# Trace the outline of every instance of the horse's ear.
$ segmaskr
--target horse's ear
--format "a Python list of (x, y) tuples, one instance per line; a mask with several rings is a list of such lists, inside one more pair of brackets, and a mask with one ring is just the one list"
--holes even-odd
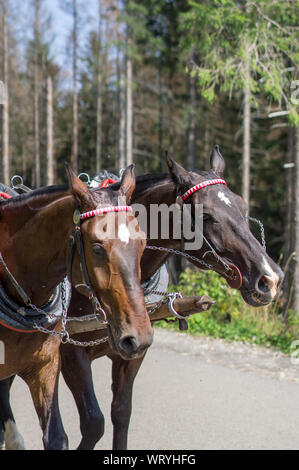
[(169, 155), (168, 151), (166, 151), (166, 160), (169, 172), (171, 178), (174, 182), (176, 184), (183, 185), (187, 185), (190, 181), (190, 176), (188, 171), (186, 170), (179, 164)]
[(218, 144), (217, 146), (216, 144), (211, 153), (210, 158), (211, 169), (215, 171), (218, 175), (222, 177), (224, 173), (225, 169), (225, 161), (223, 157), (220, 152)]
[(120, 184), (120, 190), (122, 194), (126, 197), (127, 204), (129, 204), (136, 185), (135, 170), (135, 166), (133, 163), (124, 170)]
[(65, 165), (67, 173), (68, 178), (69, 186), (72, 192), (75, 196), (80, 198), (86, 196), (89, 192), (89, 190), (87, 186), (74, 172), (68, 163), (66, 161)]

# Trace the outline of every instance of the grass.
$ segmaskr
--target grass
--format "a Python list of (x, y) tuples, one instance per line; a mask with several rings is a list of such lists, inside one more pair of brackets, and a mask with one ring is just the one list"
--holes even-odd
[[(181, 274), (178, 286), (171, 286), (170, 291), (179, 291), (184, 295), (208, 295), (217, 302), (209, 311), (193, 315), (188, 320), (188, 329), (186, 333), (199, 336), (208, 336), (216, 338), (221, 338), (227, 341), (242, 341), (278, 350), (290, 355), (292, 342), (299, 339), (299, 316), (289, 311), (287, 317), (280, 314), (282, 306), (279, 300), (269, 306), (258, 308), (248, 306), (243, 300), (239, 292), (230, 288), (222, 277), (213, 272), (204, 273), (188, 269)], [(160, 321), (159, 326), (178, 331), (178, 323), (173, 324)]]

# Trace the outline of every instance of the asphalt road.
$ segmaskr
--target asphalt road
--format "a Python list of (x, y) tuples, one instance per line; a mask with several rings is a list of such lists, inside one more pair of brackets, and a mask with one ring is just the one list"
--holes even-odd
[[(203, 338), (194, 338), (157, 329), (154, 342), (135, 381), (133, 412), (129, 435), (129, 449), (172, 449), (299, 449), (299, 365), (292, 365), (289, 357), (240, 343), (228, 344), (222, 341)], [(12, 388), (12, 402), (18, 427), (24, 438), (27, 449), (42, 449), (41, 433), (27, 386), (19, 378)], [(110, 418), (111, 387), (109, 359), (103, 358), (93, 362), (93, 370), (95, 386), (106, 420), (106, 433), (96, 449), (111, 449), (112, 429)], [(69, 437), (70, 448), (75, 449), (80, 440), (79, 422), (78, 415), (72, 396), (61, 378), (60, 387), (60, 407), (65, 429)]]

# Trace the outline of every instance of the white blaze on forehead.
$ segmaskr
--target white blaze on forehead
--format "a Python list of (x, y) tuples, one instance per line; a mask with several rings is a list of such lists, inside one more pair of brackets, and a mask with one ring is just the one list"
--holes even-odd
[(124, 224), (120, 224), (120, 225), (118, 229), (118, 236), (119, 240), (123, 242), (124, 243), (128, 243), (130, 238), (130, 233), (128, 227)]
[(226, 205), (231, 206), (231, 202), (227, 196), (225, 196), (225, 194), (221, 191), (219, 191), (218, 194), (218, 198), (223, 201)]

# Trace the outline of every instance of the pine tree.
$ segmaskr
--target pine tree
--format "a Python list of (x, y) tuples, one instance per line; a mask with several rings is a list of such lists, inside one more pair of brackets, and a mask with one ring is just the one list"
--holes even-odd
[(8, 9), (8, 4), (7, 0), (2, 0), (2, 23), (3, 45), (3, 83), (4, 99), (3, 104), (2, 125), (3, 137), (2, 148), (3, 170), (3, 180), (6, 185), (10, 185), (10, 166), (9, 143), (9, 91), (8, 68), (8, 27), (7, 23)]
[(286, 58), (292, 64), (291, 68), (296, 66), (298, 54), (298, 43), (296, 39), (296, 12), (292, 1), (281, 2), (271, 1), (251, 2), (247, 1), (237, 2), (230, 0), (213, 0), (200, 2), (189, 1), (190, 10), (181, 16), (182, 50), (194, 58), (189, 65), (189, 71), (192, 75), (197, 77), (202, 95), (210, 102), (214, 101), (218, 92), (223, 92), (231, 96), (240, 90), (243, 91), (243, 196), (249, 203), (250, 181), (250, 154), (251, 106), (258, 110), (259, 104), (257, 97), (263, 94), (268, 96), (270, 101), (280, 104), (284, 102), (289, 111), (290, 120), (294, 122), (299, 121), (299, 115), (289, 99), (287, 90), (289, 86), (291, 73), (286, 65)]

